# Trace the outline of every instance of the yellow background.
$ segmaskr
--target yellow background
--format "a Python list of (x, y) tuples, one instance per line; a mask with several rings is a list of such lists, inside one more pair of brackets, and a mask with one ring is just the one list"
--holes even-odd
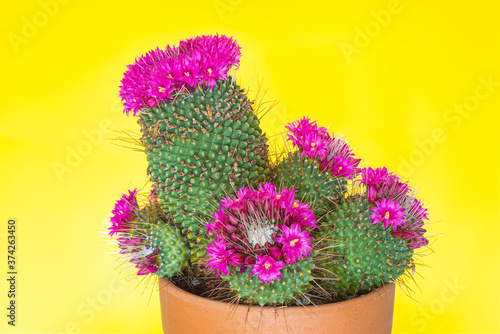
[[(239, 0), (193, 1), (29, 1), (5, 3), (0, 14), (1, 79), (0, 310), (0, 333), (161, 333), (158, 294), (150, 290), (116, 278), (114, 257), (103, 254), (109, 250), (98, 232), (119, 194), (126, 189), (143, 186), (146, 180), (146, 160), (143, 154), (110, 144), (116, 130), (139, 130), (134, 119), (123, 116), (117, 95), (119, 82), (127, 64), (147, 50), (194, 35), (221, 32), (236, 37), (243, 49), (239, 75), (246, 86), (255, 77), (262, 79), (270, 100), (281, 102), (263, 121), (263, 129), (271, 135), (280, 132), (281, 124), (306, 115), (348, 136), (355, 152), (371, 166), (386, 166), (398, 171), (421, 189), (420, 195), (433, 213), (429, 232), (442, 234), (433, 239), (434, 254), (424, 259), (429, 268), (419, 268), (417, 280), (421, 289), (411, 300), (398, 290), (393, 333), (499, 333), (499, 185), (500, 13), (498, 1), (442, 1), (418, 0), (370, 1), (348, 4), (343, 1), (261, 1)], [(8, 217), (18, 219), (18, 315), (16, 328), (6, 325), (6, 229)], [(69, 157), (71, 149), (81, 153), (81, 158)], [(494, 83), (485, 86), (484, 79)]]

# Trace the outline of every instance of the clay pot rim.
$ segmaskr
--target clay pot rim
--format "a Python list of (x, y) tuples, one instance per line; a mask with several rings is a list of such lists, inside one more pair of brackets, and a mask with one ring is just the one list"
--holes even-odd
[(369, 299), (378, 299), (390, 293), (394, 289), (396, 284), (394, 282), (386, 283), (382, 286), (364, 295), (351, 299), (343, 301), (319, 305), (318, 306), (314, 305), (300, 306), (296, 305), (292, 306), (267, 306), (240, 304), (231, 304), (196, 295), (186, 291), (178, 287), (174, 284), (164, 278), (159, 278), (159, 289), (168, 288), (170, 293), (191, 303), (204, 304), (209, 304), (215, 308), (222, 308), (227, 309), (228, 307), (235, 308), (241, 308), (258, 310), (267, 309), (286, 309), (287, 311), (300, 310), (307, 308), (320, 311), (323, 310), (325, 311), (330, 308), (354, 308), (362, 304)]

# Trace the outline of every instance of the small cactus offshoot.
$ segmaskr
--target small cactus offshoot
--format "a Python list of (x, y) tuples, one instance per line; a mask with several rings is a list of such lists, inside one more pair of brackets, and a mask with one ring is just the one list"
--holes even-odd
[(137, 275), (155, 274), (161, 277), (166, 276), (171, 276), (181, 273), (187, 264), (187, 255), (189, 251), (186, 239), (181, 235), (180, 231), (167, 216), (162, 213), (159, 207), (155, 206), (153, 199), (141, 207), (138, 202), (136, 189), (123, 195), (115, 204), (110, 221), (109, 235), (115, 238), (120, 249), (119, 254), (123, 256), (124, 262), (133, 264), (138, 270)]
[(311, 243), (310, 231), (317, 228), (316, 219), (309, 205), (295, 199), (295, 191), (284, 188), (278, 191), (272, 183), (260, 184), (258, 189), (242, 187), (238, 191), (236, 196), (224, 199), (217, 211), (213, 213), (213, 221), (207, 225), (208, 234), (212, 239), (207, 249), (209, 268), (217, 271), (217, 275), (229, 282), (236, 295), (244, 300), (255, 300), (260, 304), (291, 302), (293, 297), (310, 289), (309, 283), (312, 279), (311, 270), (315, 266), (309, 259), (313, 250)]

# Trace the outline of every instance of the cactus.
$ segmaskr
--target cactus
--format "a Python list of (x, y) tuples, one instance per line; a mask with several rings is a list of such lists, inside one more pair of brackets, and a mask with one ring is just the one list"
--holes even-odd
[(275, 169), (276, 181), (279, 185), (296, 189), (298, 198), (312, 203), (317, 216), (321, 218), (328, 210), (330, 204), (345, 196), (347, 189), (348, 179), (354, 178), (358, 173), (357, 166), (361, 160), (355, 158), (347, 142), (343, 140), (341, 136), (331, 136), (326, 128), (317, 126), (315, 121), (311, 122), (307, 117), (292, 123), (285, 127), (289, 130), (288, 138), (298, 150), (294, 152), (286, 152), (285, 159), (279, 162)]
[(231, 66), (238, 66), (241, 48), (230, 38), (216, 35), (199, 37), (179, 42), (179, 47), (168, 47), (164, 50), (154, 50), (136, 61), (125, 74), (121, 91), (127, 112), (139, 113), (138, 123), (141, 127), (143, 145), (147, 154), (149, 178), (156, 185), (160, 205), (164, 212), (172, 216), (176, 224), (182, 225), (182, 234), (188, 238), (191, 250), (191, 261), (195, 262), (205, 256), (206, 243), (204, 225), (204, 217), (224, 195), (243, 185), (256, 184), (258, 178), (263, 178), (267, 173), (267, 141), (259, 126), (259, 121), (246, 94), (227, 73)]
[(314, 264), (311, 260), (312, 250), (310, 231), (316, 228), (316, 220), (308, 204), (302, 203), (294, 198), (295, 191), (284, 188), (278, 191), (272, 183), (260, 184), (258, 189), (242, 187), (234, 197), (227, 196), (217, 211), (213, 213), (214, 221), (207, 225), (209, 236), (212, 238), (207, 250), (209, 256), (208, 267), (217, 271), (217, 275), (228, 281), (234, 294), (248, 303), (257, 302), (261, 305), (273, 303), (286, 303), (310, 289), (309, 283), (313, 278), (311, 274)]
[[(210, 90), (198, 90), (174, 101), (147, 110), (141, 114), (140, 122), (143, 130), (143, 142), (147, 152), (150, 178), (158, 187), (158, 197), (163, 210), (173, 216), (176, 223), (182, 224), (184, 233), (191, 241), (204, 234), (197, 214), (204, 214), (224, 195), (266, 174), (267, 148), (258, 120), (244, 91), (237, 86), (231, 77), (226, 81), (218, 81), (216, 86)], [(197, 256), (204, 257), (203, 249), (193, 248), (202, 253)]]
[[(328, 250), (327, 254), (319, 254), (316, 258), (320, 270), (316, 272), (324, 279), (319, 282), (335, 300), (345, 300), (369, 292), (385, 283), (397, 280), (413, 263), (413, 250), (427, 244), (427, 240), (423, 236), (423, 219), (427, 218), (425, 210), (409, 191), (408, 185), (395, 176), (388, 173), (386, 169), (357, 169), (360, 160), (355, 158), (348, 144), (340, 136), (332, 137), (326, 128), (319, 127), (307, 117), (286, 126), (289, 131), (288, 138), (298, 150), (289, 154), (276, 167), (277, 183), (295, 188), (299, 197), (310, 203), (319, 219), (319, 232), (315, 239), (321, 240), (322, 249)], [(349, 183), (349, 179), (354, 180), (361, 172), (363, 179)], [(365, 192), (358, 187), (360, 181), (365, 187)], [(392, 218), (390, 225), (387, 219), (388, 215)], [(354, 187), (348, 191), (348, 184)]]
[(332, 279), (323, 281), (326, 289), (332, 292), (333, 299), (340, 300), (346, 300), (369, 292), (385, 283), (394, 281), (404, 273), (411, 261), (413, 250), (406, 247), (405, 241), (392, 236), (390, 229), (386, 229), (380, 224), (372, 224), (370, 205), (367, 200), (357, 195), (343, 200), (328, 213), (321, 222), (319, 235), (324, 239), (324, 247), (331, 248), (332, 256), (321, 261), (320, 266), (328, 271)]
[[(359, 162), (346, 140), (305, 117), (287, 126), (288, 137), (296, 151), (286, 152), (269, 173), (267, 143), (252, 103), (228, 72), (239, 64), (240, 48), (230, 37), (214, 35), (180, 41), (179, 45), (153, 50), (136, 60), (125, 73), (120, 92), (127, 114), (133, 111), (141, 128), (141, 142), (147, 157), (149, 178), (153, 187), (147, 203), (139, 206), (136, 190), (123, 195), (116, 203), (110, 220), (109, 235), (114, 236), (126, 261), (135, 265), (138, 275), (154, 274), (159, 277), (171, 277), (186, 273), (192, 284), (214, 288), (211, 294), (226, 298), (225, 287), (239, 301), (249, 304), (270, 305), (304, 304), (314, 300), (345, 300), (367, 293), (388, 282), (396, 281), (414, 265), (415, 249), (428, 245), (424, 227), (427, 212), (408, 185), (386, 169), (358, 168)], [(263, 183), (270, 178), (274, 183)]]

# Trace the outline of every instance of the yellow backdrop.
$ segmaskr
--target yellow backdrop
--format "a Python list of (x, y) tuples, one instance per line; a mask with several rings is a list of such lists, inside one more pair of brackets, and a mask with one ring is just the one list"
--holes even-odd
[[(393, 333), (499, 333), (499, 199), (500, 13), (498, 1), (379, 0), (348, 4), (344, 1), (252, 1), (248, 0), (162, 1), (33, 0), (4, 4), (0, 17), (1, 128), (0, 263), (0, 333), (161, 333), (157, 293), (121, 279), (98, 231), (117, 197), (126, 189), (143, 186), (146, 180), (146, 155), (110, 144), (110, 139), (116, 136), (115, 130), (127, 129), (139, 131), (135, 119), (124, 116), (117, 96), (119, 82), (127, 64), (149, 49), (192, 36), (217, 32), (235, 36), (243, 49), (239, 77), (246, 86), (255, 78), (262, 79), (269, 100), (280, 100), (279, 104), (263, 121), (263, 129), (270, 135), (280, 132), (282, 123), (307, 115), (336, 132), (342, 130), (356, 149), (355, 153), (373, 167), (384, 165), (398, 171), (415, 186), (421, 187), (420, 195), (433, 213), (429, 232), (440, 235), (432, 239), (435, 253), (424, 259), (428, 267), (419, 268), (416, 278), (421, 290), (409, 298), (398, 290)], [(16, 219), (16, 328), (8, 325), (7, 227), (9, 218)]]

